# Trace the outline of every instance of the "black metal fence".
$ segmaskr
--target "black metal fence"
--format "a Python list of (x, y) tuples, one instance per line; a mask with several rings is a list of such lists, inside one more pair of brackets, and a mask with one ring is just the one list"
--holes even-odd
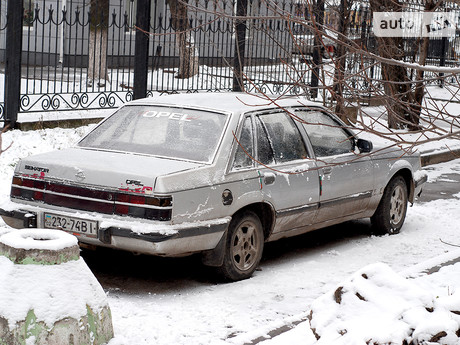
[[(108, 7), (96, 13), (91, 11), (90, 3), (98, 3), (93, 0), (0, 0), (0, 85), (4, 85), (4, 94), (0, 93), (0, 121), (14, 122), (17, 111), (24, 113), (42, 111), (114, 108), (131, 99), (166, 92), (228, 91), (243, 88), (250, 92), (301, 94), (311, 95), (311, 86), (326, 89), (331, 81), (321, 77), (314, 56), (314, 35), (307, 30), (298, 32), (302, 25), (301, 20), (313, 16), (305, 7), (298, 6), (306, 1), (286, 0), (189, 0), (186, 26), (175, 21), (165, 0), (97, 0), (108, 3)], [(360, 3), (353, 8), (348, 36), (370, 51), (375, 51), (376, 47), (371, 32), (371, 16), (368, 5)], [(346, 74), (355, 76), (352, 80), (358, 89), (369, 90), (369, 81), (380, 79), (380, 66), (371, 59), (347, 53)], [(458, 64), (460, 51), (460, 32), (456, 36), (430, 42), (428, 64), (446, 66)], [(179, 77), (181, 65), (181, 37), (177, 26), (186, 28), (186, 44), (189, 49), (188, 59), (196, 56), (198, 68), (192, 75)], [(408, 61), (416, 61), (417, 54), (411, 41), (406, 41)], [(334, 68), (334, 62), (324, 62), (323, 68)], [(331, 7), (324, 10), (330, 14), (341, 10)], [(458, 6), (453, 4), (448, 10), (458, 10)], [(334, 32), (334, 24), (329, 22), (325, 22)]]
[[(281, 10), (290, 13), (294, 10), (294, 2), (276, 1), (267, 6), (261, 1), (246, 0), (194, 1), (187, 14), (189, 38), (188, 42), (196, 53), (199, 65), (196, 75), (184, 78), (177, 78), (180, 64), (180, 51), (179, 34), (175, 31), (171, 14), (164, 0), (151, 0), (148, 27), (145, 32), (139, 32), (139, 25), (136, 21), (140, 0), (110, 0), (108, 13), (98, 12), (97, 24), (92, 28), (95, 19), (91, 12), (90, 0), (25, 0), (24, 12), (20, 10), (22, 18), (22, 36), (21, 53), (10, 51), (10, 61), (21, 59), (19, 112), (107, 108), (116, 107), (132, 98), (136, 83), (135, 75), (140, 66), (136, 61), (141, 50), (147, 49), (146, 74), (147, 97), (155, 92), (200, 91), (222, 91), (236, 89), (234, 67), (240, 66), (245, 87), (248, 91), (299, 93), (298, 85), (292, 85), (292, 73), (303, 68), (298, 59), (292, 59), (292, 23), (274, 13)], [(0, 1), (0, 38), (0, 63), (7, 59), (5, 47), (1, 45), (14, 21), (6, 18), (7, 6), (4, 0)], [(243, 21), (243, 32), (237, 32), (238, 27), (234, 16), (236, 8), (242, 3), (247, 7), (247, 15), (258, 18)], [(106, 36), (106, 43), (101, 45), (91, 37), (91, 30)], [(107, 74), (91, 78), (91, 64), (97, 70), (106, 68)], [(302, 77), (306, 84), (310, 83), (311, 74), (306, 71)], [(0, 107), (0, 116), (4, 116), (6, 110), (1, 102)], [(9, 0), (15, 7), (19, 6), (17, 0)], [(10, 75), (10, 85), (16, 80)], [(295, 62), (300, 66), (293, 69)], [(139, 42), (136, 36), (142, 36)]]

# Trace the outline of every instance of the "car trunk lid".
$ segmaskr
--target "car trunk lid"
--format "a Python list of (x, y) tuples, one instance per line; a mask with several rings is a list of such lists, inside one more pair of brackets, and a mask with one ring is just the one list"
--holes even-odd
[(27, 158), (22, 160), (16, 172), (22, 176), (59, 181), (72, 184), (82, 184), (120, 190), (130, 192), (137, 192), (154, 191), (156, 177), (196, 168), (203, 164), (191, 162), (167, 159), (149, 156), (128, 153), (103, 151), (90, 149), (71, 148), (65, 150), (46, 153)]

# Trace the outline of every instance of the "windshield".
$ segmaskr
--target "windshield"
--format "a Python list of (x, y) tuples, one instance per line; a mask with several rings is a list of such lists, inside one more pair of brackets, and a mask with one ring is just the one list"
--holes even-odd
[(199, 110), (154, 106), (137, 106), (133, 105), (121, 108), (79, 142), (79, 146), (83, 147), (139, 153), (177, 159), (189, 160), (208, 163), (212, 161), (214, 156), (228, 116), (224, 114)]

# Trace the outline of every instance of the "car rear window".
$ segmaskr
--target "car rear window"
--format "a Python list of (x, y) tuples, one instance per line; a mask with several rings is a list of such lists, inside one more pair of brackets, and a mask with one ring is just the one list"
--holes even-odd
[(120, 109), (97, 127), (79, 142), (79, 146), (99, 149), (121, 151), (152, 155), (169, 158), (195, 161), (208, 163), (212, 161), (217, 150), (228, 116), (225, 114), (193, 109), (188, 109), (152, 106), (127, 106)]

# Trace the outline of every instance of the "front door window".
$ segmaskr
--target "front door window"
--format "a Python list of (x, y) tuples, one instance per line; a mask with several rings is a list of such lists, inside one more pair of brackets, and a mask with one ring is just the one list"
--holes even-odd
[(325, 114), (318, 111), (310, 111), (308, 112), (300, 112), (300, 117), (304, 120), (302, 124), (307, 132), (316, 156), (321, 157), (337, 155), (350, 153), (353, 148), (353, 143), (349, 135), (341, 126), (341, 125)]

